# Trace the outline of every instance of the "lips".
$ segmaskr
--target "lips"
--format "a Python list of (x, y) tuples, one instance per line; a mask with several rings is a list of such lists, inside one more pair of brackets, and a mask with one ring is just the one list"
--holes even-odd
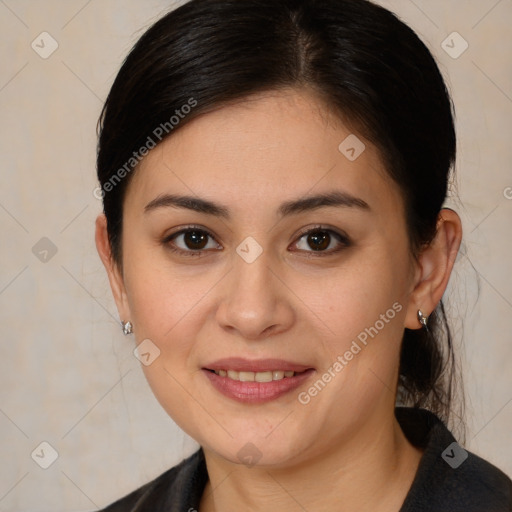
[(304, 365), (276, 359), (251, 360), (240, 358), (228, 358), (215, 361), (205, 366), (202, 370), (215, 389), (225, 396), (237, 401), (245, 403), (261, 403), (275, 399), (295, 389), (315, 372), (314, 368)]

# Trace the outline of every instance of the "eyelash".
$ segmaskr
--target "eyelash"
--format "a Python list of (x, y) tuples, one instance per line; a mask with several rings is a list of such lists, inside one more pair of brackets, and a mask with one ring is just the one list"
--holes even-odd
[[(334, 237), (341, 245), (339, 248), (327, 251), (302, 251), (311, 254), (306, 257), (326, 257), (337, 253), (346, 248), (351, 247), (351, 242), (347, 235), (338, 232), (332, 229), (319, 225), (318, 225), (301, 232), (298, 236), (297, 243), (304, 237), (312, 233), (321, 232), (328, 233), (335, 236)], [(187, 257), (199, 257), (204, 256), (204, 252), (208, 251), (208, 249), (194, 250), (184, 250), (176, 247), (170, 242), (179, 236), (192, 232), (198, 232), (206, 235), (215, 241), (216, 241), (215, 237), (207, 230), (199, 226), (190, 225), (186, 228), (176, 232), (168, 236), (163, 240), (163, 244), (172, 252)]]

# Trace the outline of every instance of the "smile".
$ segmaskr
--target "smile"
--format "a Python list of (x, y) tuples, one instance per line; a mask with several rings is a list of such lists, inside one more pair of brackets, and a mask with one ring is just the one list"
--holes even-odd
[(202, 371), (212, 388), (225, 397), (235, 401), (247, 404), (259, 404), (275, 400), (294, 391), (312, 377), (316, 372), (313, 367), (278, 359), (250, 360), (243, 358), (226, 358), (209, 363), (203, 367)]

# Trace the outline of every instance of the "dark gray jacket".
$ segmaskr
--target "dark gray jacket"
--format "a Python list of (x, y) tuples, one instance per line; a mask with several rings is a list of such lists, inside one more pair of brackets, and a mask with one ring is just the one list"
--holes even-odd
[[(402, 429), (412, 444), (422, 447), (424, 451), (415, 479), (399, 512), (512, 512), (512, 481), (503, 472), (484, 460), (460, 447), (446, 427), (435, 415), (425, 410), (408, 408), (396, 408), (396, 416)], [(197, 511), (208, 476), (203, 451), (200, 449), (192, 455), (160, 476), (104, 509), (103, 512), (193, 512)]]

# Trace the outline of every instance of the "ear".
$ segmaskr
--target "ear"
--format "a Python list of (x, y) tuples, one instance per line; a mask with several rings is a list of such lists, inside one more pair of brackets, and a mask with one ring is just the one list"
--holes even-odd
[(451, 273), (462, 239), (462, 226), (461, 221), (457, 213), (451, 209), (443, 208), (438, 217), (436, 234), (431, 243), (422, 250), (418, 258), (419, 264), (414, 288), (411, 294), (404, 326), (410, 329), (418, 329), (422, 327), (416, 314), (420, 309), (424, 315), (428, 316), (434, 311), (441, 299), (448, 284)]
[(100, 214), (96, 220), (95, 240), (98, 253), (106, 269), (111, 288), (117, 307), (120, 317), (122, 321), (128, 321), (131, 317), (123, 278), (122, 273), (117, 263), (113, 259), (107, 228), (107, 220), (104, 214)]

